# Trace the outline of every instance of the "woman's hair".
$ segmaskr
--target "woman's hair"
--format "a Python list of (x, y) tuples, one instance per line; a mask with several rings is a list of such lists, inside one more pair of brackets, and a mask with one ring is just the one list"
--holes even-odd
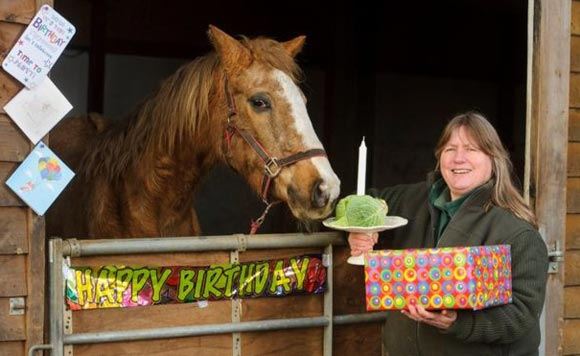
[(512, 179), (512, 164), (509, 158), (509, 154), (504, 147), (496, 131), (483, 115), (476, 112), (468, 112), (454, 117), (447, 125), (444, 130), (435, 149), (435, 153), (437, 160), (437, 169), (439, 169), (440, 158), (444, 147), (450, 139), (453, 132), (461, 127), (466, 129), (481, 151), (490, 157), (492, 162), (492, 166), (493, 190), (491, 195), (491, 199), (486, 206), (488, 209), (492, 204), (508, 210), (518, 217), (528, 222), (537, 228), (536, 216), (525, 202), (518, 189), (516, 188)]

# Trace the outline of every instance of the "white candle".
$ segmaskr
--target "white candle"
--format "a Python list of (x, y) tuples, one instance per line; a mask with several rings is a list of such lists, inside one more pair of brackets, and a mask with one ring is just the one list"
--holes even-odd
[(365, 144), (364, 135), (361, 144), (359, 148), (358, 164), (357, 187), (357, 195), (365, 195), (365, 191), (366, 169), (366, 165), (367, 149)]

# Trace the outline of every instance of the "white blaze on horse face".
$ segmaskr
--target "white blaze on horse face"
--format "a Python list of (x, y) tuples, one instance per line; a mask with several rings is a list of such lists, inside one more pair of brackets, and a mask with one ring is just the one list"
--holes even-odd
[[(283, 95), (290, 105), (291, 115), (294, 119), (294, 127), (302, 138), (303, 144), (306, 150), (324, 147), (316, 135), (307, 111), (303, 96), (299, 89), (290, 77), (281, 70), (275, 69), (273, 72), (274, 79), (278, 82), (282, 89)], [(316, 167), (323, 182), (320, 188), (323, 190), (328, 190), (330, 197), (330, 201), (334, 201), (338, 196), (340, 192), (340, 181), (332, 169), (327, 158), (323, 157), (313, 157), (311, 159), (314, 166)]]

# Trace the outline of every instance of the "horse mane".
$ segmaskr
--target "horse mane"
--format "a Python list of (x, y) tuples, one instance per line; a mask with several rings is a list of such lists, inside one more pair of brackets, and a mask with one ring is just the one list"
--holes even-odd
[[(172, 155), (178, 144), (189, 141), (210, 118), (210, 110), (216, 98), (223, 98), (222, 88), (215, 88), (216, 84), (222, 83), (226, 73), (218, 73), (220, 62), (216, 52), (211, 52), (181, 67), (161, 84), (159, 88), (142, 102), (127, 117), (112, 125), (95, 139), (85, 153), (80, 170), (88, 178), (98, 176), (104, 177), (108, 181), (116, 181), (137, 164), (146, 164), (160, 158), (159, 154)], [(299, 67), (278, 42), (267, 38), (249, 39), (243, 36), (240, 41), (251, 53), (253, 60), (263, 62), (286, 73), (295, 81), (301, 80), (302, 74)], [(224, 103), (216, 105), (226, 105), (224, 98), (220, 100)]]

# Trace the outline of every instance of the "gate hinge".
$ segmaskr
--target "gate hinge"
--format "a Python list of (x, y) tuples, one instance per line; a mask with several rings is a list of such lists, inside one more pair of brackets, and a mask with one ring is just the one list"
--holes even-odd
[(558, 272), (559, 270), (559, 263), (562, 263), (564, 260), (564, 252), (561, 250), (559, 241), (556, 241), (553, 246), (548, 252), (548, 257), (549, 261), (548, 272), (549, 273), (553, 274)]
[(9, 299), (9, 315), (24, 315), (26, 307), (25, 302), (25, 298), (23, 297), (14, 297)]

